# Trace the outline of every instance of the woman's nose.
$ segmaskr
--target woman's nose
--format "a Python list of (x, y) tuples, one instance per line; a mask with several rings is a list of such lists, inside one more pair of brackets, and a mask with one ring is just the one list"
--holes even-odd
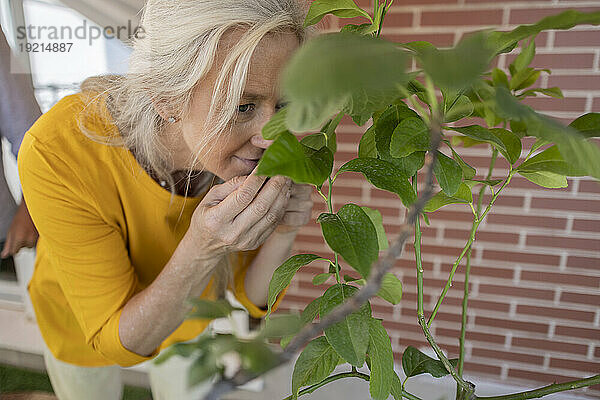
[(261, 132), (259, 132), (259, 133), (251, 137), (251, 143), (255, 146), (261, 148), (266, 149), (275, 141), (273, 140), (268, 140), (263, 138)]

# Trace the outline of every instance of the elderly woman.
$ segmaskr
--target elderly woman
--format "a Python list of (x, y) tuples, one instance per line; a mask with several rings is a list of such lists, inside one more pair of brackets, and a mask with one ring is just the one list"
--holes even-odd
[[(221, 297), (228, 286), (253, 317), (264, 316), (269, 280), (275, 268), (288, 258), (297, 230), (308, 222), (312, 206), (310, 185), (298, 185), (281, 176), (266, 179), (252, 172), (270, 142), (261, 137), (261, 128), (282, 105), (277, 80), (280, 70), (306, 36), (302, 26), (305, 13), (303, 4), (294, 0), (148, 0), (142, 15), (143, 34), (135, 39), (127, 75), (89, 78), (82, 85), (81, 92), (64, 98), (38, 120), (25, 136), (17, 161), (25, 199), (40, 235), (34, 274), (29, 290), (43, 338), (48, 347), (44, 360), (59, 399), (120, 399), (122, 388), (118, 366), (131, 366), (149, 360), (170, 344), (194, 339), (207, 328), (208, 320), (183, 320), (190, 307), (188, 299)], [(152, 366), (150, 376), (154, 399), (194, 399), (207, 389), (187, 390), (185, 364), (180, 358), (181, 366), (169, 372), (169, 363), (156, 374)]]

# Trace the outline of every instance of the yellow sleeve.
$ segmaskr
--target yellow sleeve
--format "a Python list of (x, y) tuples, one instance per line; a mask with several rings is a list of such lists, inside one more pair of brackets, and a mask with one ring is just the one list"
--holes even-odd
[[(248, 299), (245, 288), (245, 279), (247, 270), (262, 247), (262, 245), (257, 248), (257, 249), (246, 251), (232, 253), (234, 273), (234, 285), (233, 292), (236, 298), (248, 311), (253, 318), (261, 318), (265, 316), (267, 312), (267, 309), (258, 306)], [(289, 286), (289, 284), (278, 296), (272, 308), (272, 313), (277, 309)]]
[(28, 132), (24, 138), (18, 157), (18, 169), (24, 197), (33, 221), (49, 250), (50, 265), (43, 265), (52, 269), (79, 326), (68, 326), (63, 329), (81, 329), (88, 344), (105, 358), (123, 366), (130, 366), (152, 358), (158, 354), (158, 349), (147, 358), (130, 351), (122, 345), (118, 334), (119, 320), (123, 307), (136, 291), (138, 280), (130, 260), (124, 237), (119, 226), (103, 220), (99, 215), (99, 205), (77, 173), (78, 167), (68, 164), (68, 154), (60, 155), (55, 153)]

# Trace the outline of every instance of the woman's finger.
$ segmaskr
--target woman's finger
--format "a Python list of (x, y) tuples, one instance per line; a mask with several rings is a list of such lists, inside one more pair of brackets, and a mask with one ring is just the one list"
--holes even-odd
[(269, 210), (262, 219), (259, 219), (256, 223), (252, 224), (249, 230), (243, 235), (252, 243), (253, 239), (255, 244), (260, 245), (280, 223), (286, 212), (286, 208), (289, 198), (287, 188), (285, 192), (280, 192)]
[[(231, 185), (231, 191), (217, 206), (221, 221), (226, 222), (231, 222), (251, 204), (263, 186), (268, 177), (266, 176), (259, 176), (255, 174), (256, 168), (247, 176), (240, 186)], [(240, 176), (232, 179), (240, 179)], [(267, 182), (272, 180), (270, 178)]]
[(285, 196), (291, 184), (290, 180), (282, 176), (275, 176), (268, 180), (263, 187), (258, 193), (252, 202), (233, 219), (232, 224), (239, 229), (243, 227), (249, 228), (264, 218), (273, 218), (267, 216), (272, 209), (274, 203), (280, 195)]

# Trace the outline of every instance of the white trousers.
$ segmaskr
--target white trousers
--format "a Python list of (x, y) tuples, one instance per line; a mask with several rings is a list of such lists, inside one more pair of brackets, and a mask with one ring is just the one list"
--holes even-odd
[[(121, 375), (121, 369), (118, 365), (101, 367), (84, 367), (66, 363), (55, 358), (46, 346), (44, 354), (45, 365), (54, 391), (59, 400), (121, 400), (123, 392), (123, 385)], [(212, 387), (214, 380), (209, 380), (188, 390), (187, 385), (188, 370), (194, 358), (186, 358), (175, 354), (165, 362), (156, 366), (151, 360), (145, 362), (147, 367), (153, 400), (200, 400), (207, 394)]]

